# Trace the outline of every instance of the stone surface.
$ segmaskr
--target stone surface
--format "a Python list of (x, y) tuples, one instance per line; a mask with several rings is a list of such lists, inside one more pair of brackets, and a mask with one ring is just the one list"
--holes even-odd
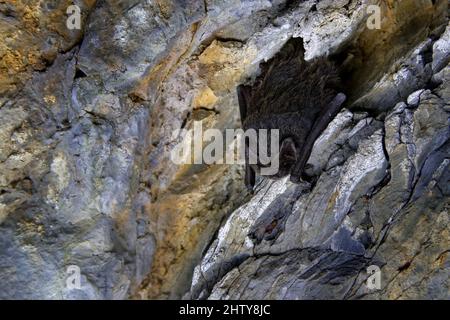
[[(286, 193), (299, 187), (284, 181), (269, 185), (258, 192), (252, 200), (231, 215), (197, 268), (189, 297), (205, 299), (393, 299), (447, 299), (450, 291), (448, 262), (449, 234), (448, 220), (449, 126), (448, 103), (433, 92), (450, 90), (447, 83), (433, 91), (423, 91), (419, 104), (414, 106), (402, 103), (386, 116), (383, 127), (360, 141), (358, 149), (340, 165), (324, 170), (316, 184), (308, 190), (297, 194), (286, 213)], [(251, 230), (265, 222), (268, 227), (273, 221), (280, 222), (280, 212), (288, 216), (278, 236), (255, 240)], [(372, 292), (365, 286), (368, 265), (379, 265), (382, 273), (382, 289)], [(338, 131), (333, 121), (316, 144), (318, 148), (329, 135)], [(352, 112), (345, 110), (334, 120), (351, 119)], [(272, 219), (261, 219), (266, 209), (271, 207)], [(342, 144), (351, 143), (350, 132), (340, 129), (348, 134)], [(250, 228), (242, 228), (242, 217)], [(412, 94), (408, 100), (413, 101), (416, 94)]]
[[(0, 298), (73, 299), (165, 299), (170, 298), (233, 299), (362, 299), (449, 298), (449, 137), (450, 87), (448, 2), (444, 0), (363, 1), (209, 0), (138, 0), (74, 1), (81, 9), (82, 30), (68, 30), (66, 9), (73, 1), (31, 1), (0, 2)], [(185, 136), (176, 130), (193, 128), (193, 122), (202, 120), (203, 128), (231, 129), (241, 127), (235, 87), (256, 77), (260, 62), (271, 58), (290, 37), (303, 37), (307, 60), (325, 54), (338, 61), (345, 76), (343, 85), (349, 98), (344, 108), (316, 142), (306, 170), (311, 182), (294, 185), (287, 180), (259, 180), (253, 196), (244, 189), (242, 165), (178, 165), (170, 160), (170, 153)], [(370, 292), (364, 284), (368, 264), (382, 267), (382, 290)], [(367, 29), (367, 6), (380, 4), (382, 16), (381, 30)], [(68, 287), (70, 266), (80, 267), (81, 288)]]

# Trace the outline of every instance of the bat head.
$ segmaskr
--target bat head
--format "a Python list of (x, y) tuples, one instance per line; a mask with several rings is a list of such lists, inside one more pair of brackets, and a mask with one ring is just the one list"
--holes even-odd
[[(279, 146), (278, 150), (273, 150), (270, 146), (270, 137), (267, 144), (262, 144), (264, 149), (266, 145), (268, 150), (263, 150), (256, 148), (247, 148), (248, 155), (248, 159), (252, 158), (257, 160), (256, 163), (250, 164), (252, 168), (257, 174), (276, 179), (282, 178), (289, 175), (293, 166), (295, 165), (297, 158), (296, 146), (293, 138), (289, 137), (283, 139), (276, 145)], [(265, 153), (269, 157), (263, 157), (267, 160), (263, 162), (261, 158), (261, 151)], [(258, 145), (260, 147), (259, 142)]]

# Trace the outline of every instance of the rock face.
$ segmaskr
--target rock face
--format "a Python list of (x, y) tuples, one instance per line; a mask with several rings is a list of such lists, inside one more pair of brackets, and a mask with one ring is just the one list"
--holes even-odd
[[(66, 9), (73, 1), (33, 1), (0, 2), (0, 196), (0, 298), (53, 299), (161, 299), (174, 298), (215, 299), (434, 299), (450, 297), (449, 151), (450, 73), (450, 30), (447, 0), (296, 1), (278, 0), (161, 0), (151, 1), (87, 0), (74, 2), (81, 10), (81, 30), (68, 30)], [(241, 127), (235, 87), (257, 76), (259, 63), (272, 57), (290, 37), (303, 37), (307, 60), (326, 54), (341, 64), (345, 91), (349, 99), (341, 112), (316, 141), (307, 169), (312, 181), (296, 185), (287, 180), (259, 180), (253, 196), (244, 191), (242, 165), (174, 164), (169, 154), (186, 135), (178, 129), (192, 129), (195, 121), (202, 120), (203, 128), (230, 129)], [(367, 266), (376, 265), (381, 269), (381, 288), (375, 291), (366, 286)], [(379, 29), (368, 28), (372, 5), (378, 5), (381, 15)], [(71, 265), (80, 270), (80, 286), (69, 285)]]
[[(391, 299), (448, 298), (450, 285), (448, 253), (449, 243), (448, 207), (449, 151), (448, 101), (445, 97), (450, 92), (446, 83), (433, 91), (423, 89), (410, 96), (420, 95), (420, 101), (414, 104), (399, 103), (385, 118), (384, 123), (370, 118), (354, 121), (360, 117), (346, 110), (340, 114), (316, 143), (316, 150), (321, 150), (328, 136), (338, 136), (339, 148), (326, 148), (331, 152), (313, 156), (329, 158), (318, 180), (313, 186), (298, 186), (284, 180), (273, 183), (265, 181), (257, 196), (233, 213), (221, 230), (195, 272), (191, 294), (195, 298), (228, 299), (343, 299), (372, 298)], [(382, 290), (372, 292), (366, 288), (366, 266), (379, 265), (382, 273)], [(249, 238), (254, 227), (264, 231), (257, 241)], [(362, 132), (355, 147), (355, 135)], [(342, 127), (343, 119), (347, 119), (347, 125)], [(273, 234), (273, 224), (277, 231)]]

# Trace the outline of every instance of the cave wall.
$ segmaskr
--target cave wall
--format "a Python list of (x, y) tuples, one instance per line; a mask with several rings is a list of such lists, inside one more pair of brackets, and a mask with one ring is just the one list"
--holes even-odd
[[(340, 1), (229, 0), (225, 1), (132, 0), (74, 1), (82, 10), (82, 30), (68, 30), (65, 26), (67, 1), (32, 1), (0, 2), (0, 138), (0, 298), (100, 299), (233, 298), (444, 298), (449, 296), (448, 161), (448, 94), (450, 45), (447, 1), (416, 0)], [(349, 102), (318, 140), (309, 161), (310, 174), (318, 177), (313, 185), (293, 185), (286, 181), (261, 180), (253, 196), (244, 190), (242, 165), (174, 165), (168, 154), (183, 137), (172, 134), (176, 129), (192, 127), (193, 120), (203, 120), (204, 128), (240, 128), (235, 87), (257, 75), (259, 63), (272, 57), (290, 37), (303, 37), (307, 59), (326, 54), (343, 64)], [(366, 265), (382, 266), (383, 290), (369, 293), (364, 285)], [(371, 30), (366, 27), (368, 5), (377, 3), (382, 10), (381, 30)], [(263, 230), (272, 225), (276, 217), (275, 238), (255, 243), (246, 235), (252, 230)], [(81, 289), (67, 288), (67, 268), (72, 265), (80, 266)]]

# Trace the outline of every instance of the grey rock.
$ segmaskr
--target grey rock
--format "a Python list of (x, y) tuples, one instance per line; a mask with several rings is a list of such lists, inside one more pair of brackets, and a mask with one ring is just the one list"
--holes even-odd
[(204, 2), (200, 1), (169, 1), (166, 7), (147, 1), (135, 0), (131, 1), (108, 1), (96, 7), (92, 14), (96, 18), (89, 21), (78, 61), (80, 67), (87, 75), (96, 75), (101, 77), (109, 91), (119, 90), (131, 87), (142, 77), (149, 68), (153, 67), (164, 54), (173, 42), (176, 35), (195, 22), (200, 20), (205, 13)]
[[(271, 195), (265, 199), (271, 202), (266, 208), (289, 208), (288, 212), (279, 211), (287, 220), (275, 238), (255, 242), (252, 252), (236, 246), (221, 247), (227, 258), (244, 254), (249, 255), (226, 272), (208, 283), (208, 288), (201, 296), (193, 289), (190, 297), (216, 299), (385, 299), (448, 298), (448, 236), (443, 236), (448, 231), (448, 167), (449, 115), (446, 102), (438, 92), (446, 92), (449, 83), (445, 82), (433, 90), (419, 90), (410, 96), (408, 103), (400, 102), (386, 116), (383, 122), (368, 118), (355, 121), (351, 113), (344, 111), (332, 122), (316, 142), (310, 160), (312, 164), (324, 163), (336, 149), (328, 138), (341, 145), (357, 146), (357, 152), (348, 152), (340, 165), (318, 172), (319, 178), (312, 187), (297, 195), (293, 205), (285, 198), (287, 190), (294, 190), (292, 186), (279, 190), (261, 189), (250, 202), (238, 210), (240, 216), (246, 216), (246, 223), (252, 224), (251, 230), (260, 230), (261, 222), (267, 222), (268, 209), (261, 215), (251, 215), (252, 205), (261, 201), (262, 195)], [(370, 265), (380, 266), (382, 271), (382, 289), (374, 292), (365, 286), (366, 268)], [(221, 228), (216, 241), (222, 242), (231, 237), (235, 240), (233, 226), (237, 227), (237, 217), (233, 217)], [(223, 254), (211, 259), (209, 253), (196, 270), (212, 269), (221, 264)], [(245, 232), (240, 235), (241, 242), (247, 241)], [(199, 277), (194, 277), (193, 288), (197, 287)], [(276, 217), (276, 212), (269, 217)]]
[(438, 41), (435, 42), (433, 46), (433, 56), (432, 67), (433, 73), (437, 73), (445, 67), (450, 61), (450, 57), (449, 53), (450, 49), (449, 47), (450, 43), (450, 26), (447, 26), (445, 31)]
[(420, 103), (421, 95), (426, 91), (423, 89), (416, 91), (411, 94), (407, 99), (407, 102), (409, 106), (413, 106), (413, 107), (417, 106)]

